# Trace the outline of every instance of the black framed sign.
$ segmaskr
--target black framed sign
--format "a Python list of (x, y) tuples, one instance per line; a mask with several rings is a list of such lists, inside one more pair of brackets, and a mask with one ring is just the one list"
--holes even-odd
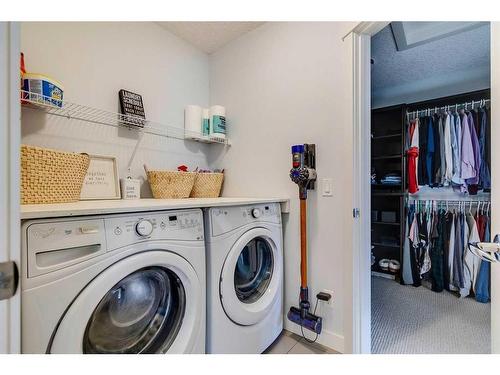
[[(139, 117), (145, 119), (145, 113), (142, 98), (142, 96), (138, 94), (122, 89), (119, 92), (121, 112), (123, 115)], [(138, 119), (127, 119), (127, 125), (132, 125), (140, 127), (144, 127), (145, 122)]]

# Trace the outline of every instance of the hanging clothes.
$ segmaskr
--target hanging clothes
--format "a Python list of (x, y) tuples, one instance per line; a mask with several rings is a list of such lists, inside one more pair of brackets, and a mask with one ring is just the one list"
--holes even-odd
[(461, 119), (462, 136), (461, 145), (461, 175), (460, 177), (464, 180), (470, 179), (476, 177), (475, 164), (475, 159), (471, 136), (470, 128), (467, 116), (464, 112), (460, 115)]
[(469, 237), (464, 250), (465, 254), (464, 258), (466, 266), (469, 270), (470, 275), (471, 279), (471, 287), (473, 292), (475, 293), (476, 284), (480, 266), (481, 262), (481, 259), (473, 254), (468, 245), (470, 243), (475, 243), (480, 242), (480, 239), (476, 221), (472, 214), (469, 212), (466, 213), (466, 218), (469, 229)]
[(467, 211), (463, 205), (457, 209), (445, 209), (442, 204), (438, 205), (434, 202), (420, 203), (411, 202), (407, 207), (407, 214), (405, 220), (408, 230), (404, 241), (402, 263), (402, 283), (408, 285), (421, 286), (423, 280), (430, 282), (431, 289), (435, 292), (441, 292), (445, 289), (457, 293), (462, 299), (472, 294), (478, 302), (489, 302), (490, 268), (489, 263), (476, 256), (469, 248), (469, 244), (484, 241), (489, 238), (489, 216), (479, 210), (476, 215), (472, 215), (472, 206)]
[(488, 124), (488, 116), (486, 108), (481, 108), (479, 112), (480, 121), (479, 144), (481, 163), (480, 171), (479, 176), (479, 187), (488, 192), (491, 188), (491, 178), (489, 165), (489, 161), (487, 153), (487, 144), (489, 139), (488, 134), (489, 129)]
[(441, 127), (442, 123), (440, 120), (440, 116), (434, 114), (433, 119), (433, 128), (434, 148), (433, 161), (432, 168), (433, 166), (432, 175), (432, 187), (439, 187), (441, 184), (441, 161), (442, 163), (441, 154), (442, 148), (441, 144), (442, 138), (442, 131)]
[(427, 137), (428, 143), (427, 141), (426, 166), (426, 182), (429, 186), (433, 186), (434, 180), (433, 175), (434, 177), (434, 172), (435, 156), (434, 158), (435, 150), (435, 135), (433, 117), (427, 117), (427, 124), (428, 122), (427, 131)]
[(465, 194), (475, 195), (481, 190), (490, 192), (491, 186), (490, 155), (490, 140), (489, 111), (485, 106), (468, 111), (462, 110), (453, 112), (441, 110), (429, 116), (422, 116), (407, 122), (406, 146), (408, 182), (409, 194), (415, 194), (420, 190), (419, 186), (427, 185), (434, 188), (451, 186), (455, 191)]
[(445, 211), (440, 209), (439, 213), (434, 213), (433, 227), (432, 232), (432, 238), (433, 240), (431, 250), (431, 262), (432, 278), (431, 276), (432, 284), (432, 290), (436, 292), (441, 292), (444, 288), (444, 266), (443, 261), (445, 241), (445, 232), (446, 228)]
[(448, 242), (448, 265), (447, 269), (448, 269), (446, 281), (448, 285), (448, 290), (457, 291), (457, 289), (453, 283), (453, 273), (455, 250), (455, 230), (456, 218), (455, 213), (450, 212), (448, 220), (449, 220), (448, 226), (450, 227), (448, 234), (449, 241)]
[(419, 154), (419, 149), (416, 147), (412, 147), (407, 151), (408, 161), (408, 191), (411, 195), (419, 191), (417, 177), (417, 161)]
[[(476, 301), (483, 303), (487, 303), (490, 299), (490, 263), (486, 261), (482, 260), (481, 263), (479, 273), (476, 281), (475, 294)], [(480, 237), (482, 242), (490, 242), (490, 232), (489, 219), (486, 215), (482, 215), (482, 220), (484, 227), (484, 233)]]
[(466, 180), (468, 191), (470, 195), (477, 195), (480, 171), (480, 165), (481, 161), (480, 156), (480, 147), (476, 127), (474, 122), (475, 112), (470, 110), (467, 115), (468, 125), (469, 123), (471, 141), (474, 160), (474, 177)]
[(453, 175), (453, 156), (452, 143), (451, 116), (449, 113), (446, 113), (444, 123), (444, 142), (445, 164), (445, 169), (443, 183), (444, 186), (449, 186)]
[(445, 181), (446, 169), (446, 153), (445, 142), (446, 144), (445, 135), (445, 119), (442, 115), (438, 115), (439, 132), (440, 156), (440, 165), (438, 173), (437, 181), (436, 182), (438, 186), (444, 186)]
[[(410, 240), (409, 236), (405, 236), (405, 239), (403, 247), (403, 251), (402, 258), (403, 256), (402, 269), (402, 274), (403, 284), (409, 285), (413, 285), (412, 265), (411, 261), (410, 244)], [(410, 228), (413, 221), (414, 212), (415, 208), (414, 205), (410, 205), (407, 211), (407, 215), (405, 217), (405, 228)]]
[(454, 173), (452, 179), (452, 186), (455, 191), (461, 192), (461, 189), (464, 184), (464, 180), (461, 177), (461, 162), (462, 140), (462, 129), (460, 117), (456, 112), (453, 117), (455, 123), (454, 126), (454, 137), (456, 142), (455, 147), (453, 151), (454, 159), (453, 163), (454, 165)]
[(418, 174), (417, 176), (419, 151), (418, 147), (419, 143), (419, 122), (418, 118), (410, 122), (409, 126), (410, 136), (410, 140), (409, 149), (407, 150), (408, 164), (408, 189), (409, 193), (414, 194), (419, 190), (418, 185)]
[(419, 185), (428, 185), (427, 164), (428, 138), (428, 119), (423, 117), (419, 119), (419, 142), (418, 144), (420, 159), (417, 166), (418, 171), (417, 174), (417, 180), (419, 183)]

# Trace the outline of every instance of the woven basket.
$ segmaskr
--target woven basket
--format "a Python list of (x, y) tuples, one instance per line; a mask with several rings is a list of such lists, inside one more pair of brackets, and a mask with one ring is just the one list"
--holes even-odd
[(192, 172), (166, 171), (154, 171), (147, 170), (147, 176), (154, 198), (159, 199), (188, 198), (195, 182), (196, 173)]
[(21, 204), (63, 203), (79, 201), (82, 185), (90, 162), (90, 158), (87, 154), (83, 154), (64, 152), (26, 145), (21, 145)]
[(190, 197), (195, 198), (215, 198), (220, 196), (221, 189), (224, 177), (224, 173), (198, 173), (196, 177), (194, 185), (190, 195)]

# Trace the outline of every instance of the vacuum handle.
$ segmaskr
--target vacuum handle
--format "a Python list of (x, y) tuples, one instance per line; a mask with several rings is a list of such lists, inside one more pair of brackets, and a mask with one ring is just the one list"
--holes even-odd
[(306, 199), (300, 199), (300, 235), (301, 257), (301, 288), (307, 288), (307, 224), (306, 226), (307, 220), (307, 208)]

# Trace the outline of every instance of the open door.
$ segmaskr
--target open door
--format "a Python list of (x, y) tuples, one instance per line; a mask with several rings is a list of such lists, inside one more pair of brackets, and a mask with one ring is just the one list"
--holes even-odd
[[(368, 145), (366, 141), (370, 135), (370, 101), (366, 96), (370, 89), (370, 66), (369, 57), (371, 44), (369, 38), (375, 34), (388, 23), (381, 22), (375, 23), (363, 22), (354, 29), (355, 37), (354, 51), (355, 81), (354, 101), (355, 115), (354, 159), (358, 161), (354, 193), (355, 205), (359, 210), (361, 219), (356, 222), (354, 236), (358, 239), (354, 241), (353, 252), (353, 279), (358, 287), (357, 295), (353, 297), (353, 352), (358, 353), (370, 353), (371, 334), (370, 323), (370, 282), (366, 275), (369, 275), (369, 265), (365, 249), (369, 248), (369, 236), (366, 236), (370, 229), (367, 225), (370, 206), (369, 194), (366, 194), (370, 170), (366, 155)], [(500, 29), (500, 22), (491, 22), (491, 100), (492, 104), (491, 117), (491, 175), (492, 179), (491, 210), (492, 215), (491, 238), (500, 233), (500, 149), (496, 147), (496, 141), (500, 140), (500, 129), (496, 125), (500, 123), (500, 111), (496, 104), (500, 99)], [(500, 263), (491, 263), (491, 352), (500, 355)]]
[(20, 227), (19, 166), (20, 132), (20, 99), (19, 95), (20, 75), (20, 28), (18, 23), (6, 22), (0, 22), (0, 354), (7, 353), (20, 353), (20, 291), (17, 283), (18, 279), (17, 270), (20, 263)]

